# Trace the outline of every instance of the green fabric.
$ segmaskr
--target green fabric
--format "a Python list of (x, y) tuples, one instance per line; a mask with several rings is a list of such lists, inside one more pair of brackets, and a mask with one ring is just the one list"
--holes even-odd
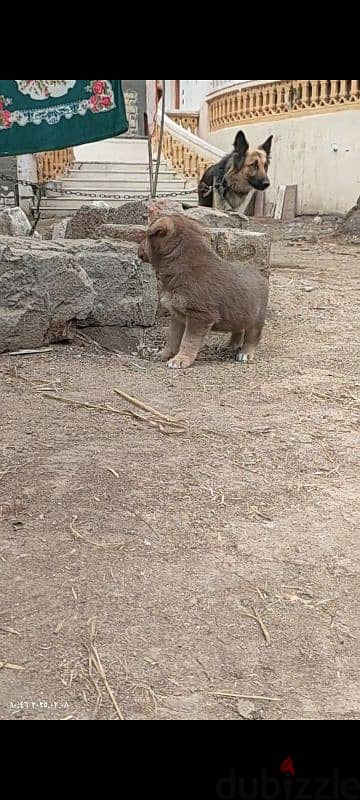
[(0, 156), (16, 155), (61, 149), (101, 140), (124, 133), (128, 130), (121, 80), (0, 80)]

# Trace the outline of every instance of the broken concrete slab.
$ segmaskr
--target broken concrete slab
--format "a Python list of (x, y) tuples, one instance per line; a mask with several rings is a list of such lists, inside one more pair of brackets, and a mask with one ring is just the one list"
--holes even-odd
[(77, 262), (84, 270), (93, 283), (95, 292), (95, 297), (92, 309), (85, 324), (94, 326), (115, 325), (132, 327), (137, 325), (146, 327), (154, 325), (158, 306), (158, 294), (156, 277), (151, 267), (140, 260), (137, 254), (138, 250), (138, 244), (105, 240), (93, 241), (67, 242), (68, 252), (77, 253)]
[(183, 214), (183, 207), (181, 203), (177, 201), (173, 200), (169, 198), (160, 198), (149, 201), (148, 208), (148, 220), (150, 224), (154, 221), (159, 217), (166, 215), (172, 215)]
[(22, 209), (18, 207), (6, 208), (4, 210), (0, 210), (0, 236), (28, 237), (31, 231), (32, 227), (26, 215)]
[(99, 226), (95, 233), (96, 238), (108, 238), (119, 241), (126, 242), (132, 242), (140, 244), (143, 240), (146, 234), (147, 227), (138, 225), (125, 225), (105, 224)]
[[(269, 273), (271, 243), (269, 237), (264, 234), (241, 230), (234, 228), (223, 229), (219, 228), (207, 229), (206, 234), (215, 250), (224, 260), (246, 262), (261, 270), (268, 276)], [(146, 234), (147, 226), (103, 225), (98, 228), (96, 235), (124, 242), (133, 242), (140, 244)]]
[(150, 326), (154, 324), (158, 306), (158, 294), (156, 277), (151, 267), (143, 263), (137, 256), (137, 245), (118, 242), (86, 240), (45, 242), (30, 239), (0, 237), (0, 352), (41, 346), (52, 342), (70, 340), (75, 334), (76, 324), (85, 326), (89, 325)]
[(184, 211), (180, 202), (169, 199), (160, 198), (155, 200), (130, 201), (119, 207), (82, 206), (69, 221), (66, 227), (66, 239), (78, 239), (95, 238), (101, 225), (146, 226), (159, 216), (173, 214), (184, 214), (190, 218), (195, 220), (205, 227), (214, 228), (246, 229), (248, 225), (238, 214), (227, 214), (219, 211), (206, 208), (192, 208)]
[(229, 214), (209, 208), (203, 207), (196, 207), (183, 212), (185, 216), (196, 221), (200, 224), (207, 228), (219, 228), (223, 229), (227, 228), (234, 229), (242, 229), (246, 228), (248, 224), (237, 214)]
[(51, 234), (51, 239), (55, 241), (59, 239), (65, 239), (66, 237), (67, 229), (70, 222), (70, 218), (65, 218), (54, 224)]
[(75, 334), (76, 321), (85, 320), (94, 305), (95, 294), (92, 282), (72, 253), (57, 249), (49, 243), (31, 239), (0, 237), (0, 352), (25, 348), (37, 348), (49, 343), (72, 339)]
[(149, 202), (145, 201), (133, 201), (126, 203), (118, 207), (111, 207), (81, 206), (71, 219), (67, 227), (66, 236), (67, 239), (79, 239), (94, 238), (96, 230), (103, 224), (140, 225), (148, 225), (148, 213)]
[(270, 273), (270, 263), (271, 243), (270, 239), (267, 235), (260, 233), (230, 229), (216, 229), (208, 232), (213, 247), (218, 254), (224, 259), (231, 262), (238, 262), (245, 263), (259, 270), (268, 277)]

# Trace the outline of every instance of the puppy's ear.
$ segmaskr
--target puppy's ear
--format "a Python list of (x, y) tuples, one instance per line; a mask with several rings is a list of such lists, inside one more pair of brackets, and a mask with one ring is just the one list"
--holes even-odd
[(249, 149), (249, 144), (247, 140), (243, 131), (239, 131), (236, 136), (234, 144), (234, 149), (241, 158), (245, 157)]
[(271, 135), (263, 144), (259, 146), (259, 149), (265, 151), (266, 154), (269, 159), (270, 156), (272, 147), (273, 139), (273, 135)]
[(150, 227), (148, 231), (148, 236), (152, 238), (153, 237), (163, 237), (167, 235), (170, 231), (172, 227), (172, 225), (169, 217), (161, 217), (153, 223)]

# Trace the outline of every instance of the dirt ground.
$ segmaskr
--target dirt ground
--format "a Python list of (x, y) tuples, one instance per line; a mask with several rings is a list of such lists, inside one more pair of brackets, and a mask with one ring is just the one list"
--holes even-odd
[[(242, 368), (220, 352), (216, 338), (191, 370), (173, 374), (152, 353), (162, 338), (163, 323), (143, 337), (142, 355), (115, 355), (80, 339), (72, 346), (59, 346), (42, 355), (1, 357), (0, 528), (0, 719), (212, 719), (360, 719), (359, 648), (360, 592), (359, 546), (360, 330), (360, 252), (355, 248), (317, 239), (316, 228), (273, 228), (273, 268), (269, 319), (255, 365)], [(179, 426), (141, 410), (113, 392), (115, 387), (179, 421)], [(72, 404), (72, 400), (104, 407), (100, 409)], [(109, 411), (108, 406), (145, 417)]]

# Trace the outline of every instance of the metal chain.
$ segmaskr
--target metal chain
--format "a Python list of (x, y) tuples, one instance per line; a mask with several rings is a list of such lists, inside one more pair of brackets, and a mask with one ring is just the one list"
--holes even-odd
[[(56, 191), (58, 196), (71, 196), (92, 198), (97, 199), (97, 198), (106, 199), (110, 202), (112, 199), (127, 200), (133, 200), (152, 199), (151, 194), (142, 193), (144, 194), (127, 194), (123, 193), (115, 194), (111, 194), (111, 195), (99, 192), (81, 191), (62, 189)], [(191, 190), (184, 190), (173, 192), (157, 193), (157, 198), (161, 198), (183, 196), (192, 195), (196, 192), (195, 188)]]
[[(15, 184), (30, 187), (35, 191), (40, 189), (43, 191), (47, 189), (56, 192), (58, 196), (64, 196), (85, 197), (89, 199), (101, 199), (108, 200), (110, 204), (112, 200), (152, 200), (150, 190), (148, 194), (144, 193), (140, 194), (128, 194), (122, 193), (109, 195), (101, 192), (95, 192), (64, 189), (60, 183), (55, 180), (39, 183), (32, 182), (18, 179), (10, 182)], [(157, 193), (157, 198), (185, 197), (196, 193), (196, 189), (189, 189), (171, 192)], [(0, 173), (0, 182), (4, 180), (9, 184), (9, 177)]]
[(42, 187), (46, 185), (45, 183), (35, 182), (26, 181), (18, 179), (14, 180), (8, 177), (10, 176), (5, 174), (1, 173), (0, 174), (0, 181), (5, 181), (7, 185), (10, 183), (14, 184), (12, 185), (20, 184), (25, 186), (38, 187)]

